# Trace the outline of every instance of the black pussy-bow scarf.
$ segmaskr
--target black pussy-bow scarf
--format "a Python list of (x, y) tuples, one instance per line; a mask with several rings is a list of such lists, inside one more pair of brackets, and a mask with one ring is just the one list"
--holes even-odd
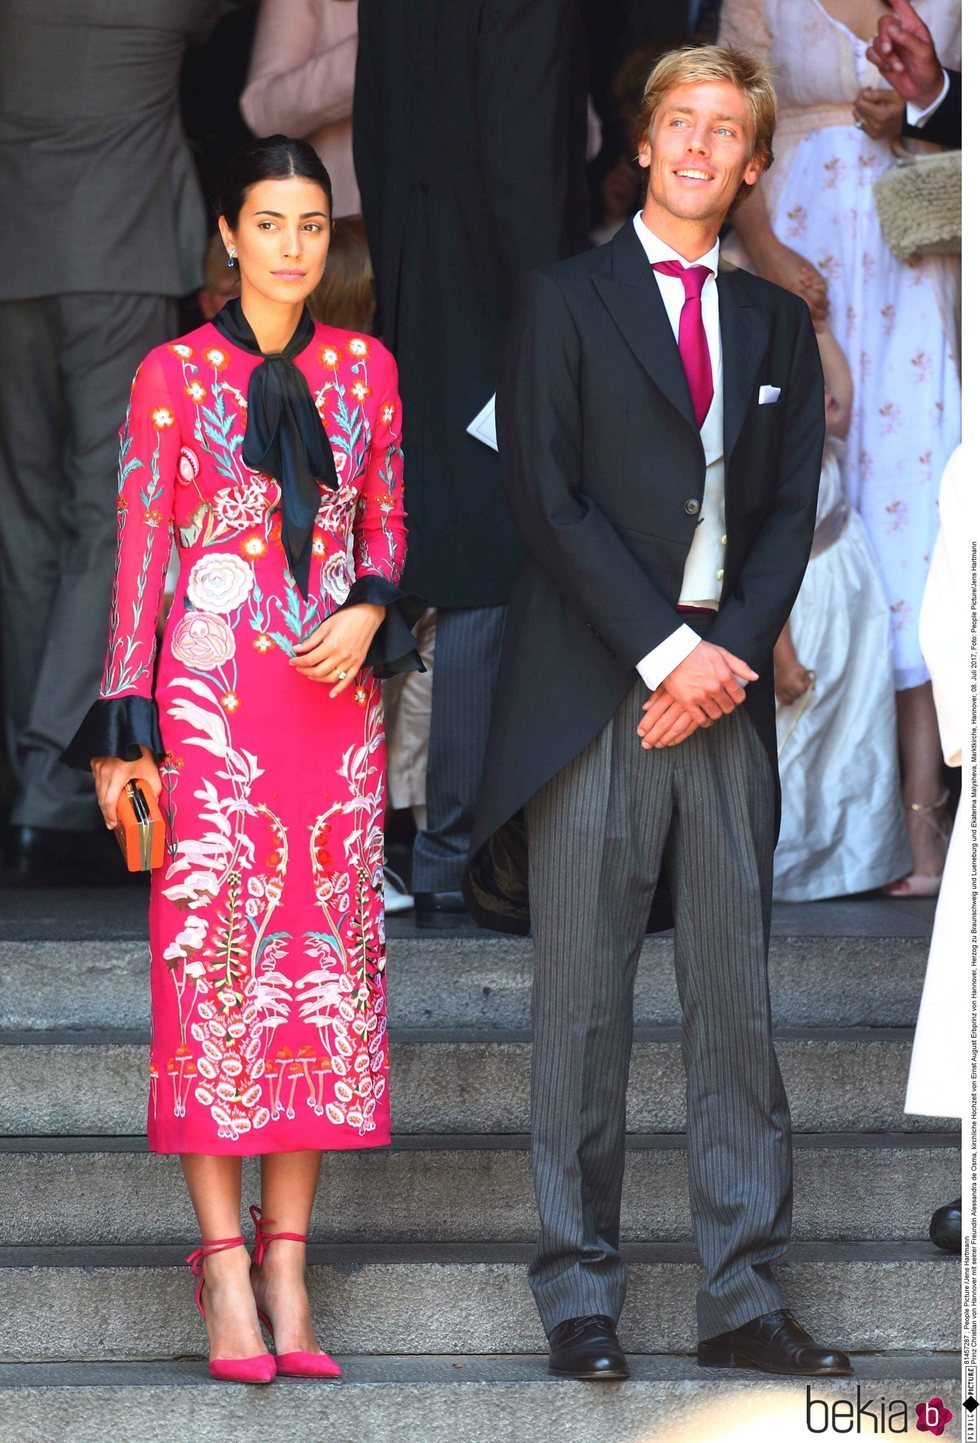
[(232, 344), (263, 359), (250, 376), (247, 395), (248, 415), (242, 453), (246, 466), (275, 478), (281, 484), (282, 538), (292, 574), (304, 597), (308, 592), (314, 523), (321, 500), (320, 483), (335, 491), (339, 486), (331, 448), (305, 377), (293, 360), (315, 336), (314, 322), (305, 308), (293, 336), (281, 353), (263, 354), (237, 297), (233, 298), (217, 314), (212, 323)]

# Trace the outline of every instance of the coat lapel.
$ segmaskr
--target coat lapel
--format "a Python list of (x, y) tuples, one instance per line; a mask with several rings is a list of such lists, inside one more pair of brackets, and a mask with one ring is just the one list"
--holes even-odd
[[(657, 285), (632, 224), (628, 221), (610, 244), (610, 272), (592, 277), (596, 290), (633, 353), (659, 389), (696, 432), (697, 428), (689, 388), (676, 342)], [(769, 339), (768, 317), (753, 306), (741, 283), (741, 271), (723, 266), (718, 274), (719, 316), (723, 361), (724, 453), (728, 463), (754, 400), (759, 367)]]
[(756, 403), (759, 367), (768, 342), (769, 329), (767, 316), (752, 306), (741, 285), (741, 274), (737, 269), (722, 268), (718, 273), (719, 316), (723, 362), (724, 438), (724, 454), (727, 467), (751, 406)]
[(690, 393), (677, 346), (657, 284), (631, 221), (627, 221), (610, 244), (610, 273), (594, 275), (593, 282), (602, 301), (635, 356), (661, 391), (693, 429), (697, 430)]

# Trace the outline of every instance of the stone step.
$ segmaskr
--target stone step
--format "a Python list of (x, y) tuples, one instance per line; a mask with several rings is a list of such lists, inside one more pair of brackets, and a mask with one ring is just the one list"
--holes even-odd
[[(141, 885), (142, 879), (129, 878), (129, 885), (107, 888), (6, 889), (0, 920), (0, 944), (9, 941), (59, 940), (73, 942), (111, 938), (144, 941), (147, 935), (148, 885)], [(892, 900), (870, 895), (803, 903), (774, 904), (771, 930), (774, 936), (841, 937), (918, 937), (929, 940), (935, 915), (935, 899), (904, 899), (897, 908)], [(394, 938), (432, 936), (418, 932), (412, 913), (387, 918), (388, 936)], [(439, 938), (483, 935), (494, 939), (498, 934), (482, 933), (466, 918), (451, 933), (439, 932)]]
[[(537, 1226), (527, 1137), (396, 1137), (392, 1148), (335, 1153), (325, 1158), (311, 1231), (319, 1243), (461, 1241), (505, 1242), (534, 1240)], [(0, 1162), (6, 1199), (3, 1236), (10, 1245), (174, 1244), (195, 1238), (196, 1226), (177, 1158), (146, 1153), (144, 1139), (21, 1139), (0, 1144)], [(794, 1155), (794, 1237), (799, 1240), (894, 1240), (923, 1238), (934, 1207), (960, 1193), (960, 1151), (958, 1134), (798, 1135)], [(629, 1140), (622, 1212), (624, 1241), (683, 1241), (691, 1236), (684, 1140), (680, 1135), (638, 1135)], [(259, 1198), (258, 1163), (252, 1158), (245, 1163), (244, 1197)]]
[(752, 1438), (757, 1443), (809, 1443), (828, 1416), (822, 1408), (839, 1403), (838, 1421), (853, 1420), (863, 1407), (863, 1434), (907, 1413), (908, 1425), (900, 1431), (915, 1436), (916, 1404), (940, 1396), (955, 1415), (943, 1438), (959, 1440), (959, 1359), (952, 1353), (888, 1353), (854, 1358), (854, 1379), (802, 1380), (699, 1369), (690, 1359), (659, 1355), (632, 1355), (630, 1383), (588, 1387), (548, 1378), (542, 1356), (341, 1356), (345, 1383), (332, 1389), (280, 1380), (267, 1389), (222, 1387), (208, 1380), (204, 1363), (58, 1364), (0, 1365), (0, 1438), (25, 1443), (105, 1443), (106, 1438), (144, 1443), (282, 1443), (282, 1439), (330, 1439), (330, 1443), (390, 1443), (419, 1438), (428, 1443), (671, 1443), (709, 1443)]
[[(95, 1135), (135, 1135), (146, 1128), (146, 1041), (134, 1034), (0, 1033), (0, 1136)], [(528, 1131), (530, 1045), (526, 1035), (467, 1031), (457, 1035), (417, 1030), (395, 1036), (392, 1049), (393, 1128), (398, 1133), (519, 1133)], [(796, 1130), (807, 1132), (955, 1131), (956, 1121), (905, 1116), (903, 1107), (912, 1036), (911, 1029), (853, 1029), (782, 1032), (776, 1043)], [(627, 1125), (631, 1132), (682, 1132), (685, 1127), (685, 1084), (677, 1030), (639, 1028), (634, 1046)]]
[[(310, 1247), (308, 1283), (321, 1343), (340, 1353), (505, 1353), (539, 1351), (542, 1345), (540, 1324), (526, 1281), (530, 1247), (516, 1244), (383, 1244)], [(182, 1263), (183, 1249), (152, 1247), (0, 1249), (0, 1361), (25, 1362), (199, 1357), (205, 1345), (205, 1331), (192, 1303), (192, 1278)], [(799, 1243), (775, 1269), (790, 1306), (815, 1334), (853, 1351), (953, 1351), (959, 1344), (959, 1260), (924, 1243)], [(630, 1284), (622, 1321), (623, 1346), (636, 1352), (690, 1352), (695, 1348), (694, 1296), (701, 1272), (692, 1249), (685, 1244), (628, 1245)]]
[[(778, 1026), (911, 1026), (915, 1023), (929, 943), (923, 937), (776, 935), (772, 944), (770, 970), (774, 1022)], [(29, 941), (0, 941), (0, 973), (4, 980), (0, 1006), (0, 1029), (145, 1029), (149, 1018), (147, 949), (143, 941)], [(388, 969), (392, 1023), (404, 1027), (467, 1027), (519, 1029), (528, 1024), (532, 955), (531, 942), (483, 935), (444, 939), (426, 934), (391, 939)], [(666, 1026), (680, 1021), (670, 938), (649, 938), (645, 945), (637, 975), (635, 1015), (638, 1025)]]

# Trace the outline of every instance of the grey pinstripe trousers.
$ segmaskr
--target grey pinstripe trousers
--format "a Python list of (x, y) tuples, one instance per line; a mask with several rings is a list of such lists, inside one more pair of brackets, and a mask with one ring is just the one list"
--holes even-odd
[(426, 779), (426, 827), (417, 834), (413, 848), (412, 886), (415, 893), (457, 890), (461, 889), (490, 724), (492, 696), (497, 674), (507, 610), (505, 606), (437, 609), (433, 664), (431, 716)]
[(79, 293), (0, 302), (0, 355), (18, 358), (18, 383), (11, 377), (0, 389), (0, 653), (2, 663), (6, 739), (16, 793), (10, 820), (14, 825), (84, 831), (103, 827), (90, 775), (64, 766), (59, 758), (97, 694), (105, 656), (116, 538), (118, 429), (125, 413), (133, 373), (148, 350), (176, 333), (176, 304), (166, 297), (112, 293)]
[(694, 1233), (705, 1274), (696, 1300), (699, 1337), (709, 1338), (784, 1305), (769, 1266), (787, 1247), (791, 1220), (791, 1139), (788, 1107), (772, 1042), (767, 968), (773, 847), (773, 783), (769, 762), (750, 720), (740, 709), (675, 747), (644, 751), (635, 732), (647, 690), (640, 681), (598, 737), (527, 804), (531, 925), (535, 943), (531, 1120), (533, 1170), (542, 1230), (529, 1277), (546, 1332), (564, 1319), (598, 1313), (619, 1319), (627, 1279), (619, 1250), (620, 1207), (625, 1157), (625, 1100), (633, 1032), (632, 999), (636, 968), (661, 857), (668, 867), (675, 912), (675, 965), (683, 1015), (682, 1048), (687, 1077), (689, 1186)]

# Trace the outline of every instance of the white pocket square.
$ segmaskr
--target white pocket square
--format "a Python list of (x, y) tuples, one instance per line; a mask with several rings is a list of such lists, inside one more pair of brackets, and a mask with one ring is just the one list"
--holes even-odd
[(781, 393), (781, 388), (768, 385), (761, 385), (759, 392), (759, 399), (758, 403), (762, 405), (774, 403), (779, 400)]

